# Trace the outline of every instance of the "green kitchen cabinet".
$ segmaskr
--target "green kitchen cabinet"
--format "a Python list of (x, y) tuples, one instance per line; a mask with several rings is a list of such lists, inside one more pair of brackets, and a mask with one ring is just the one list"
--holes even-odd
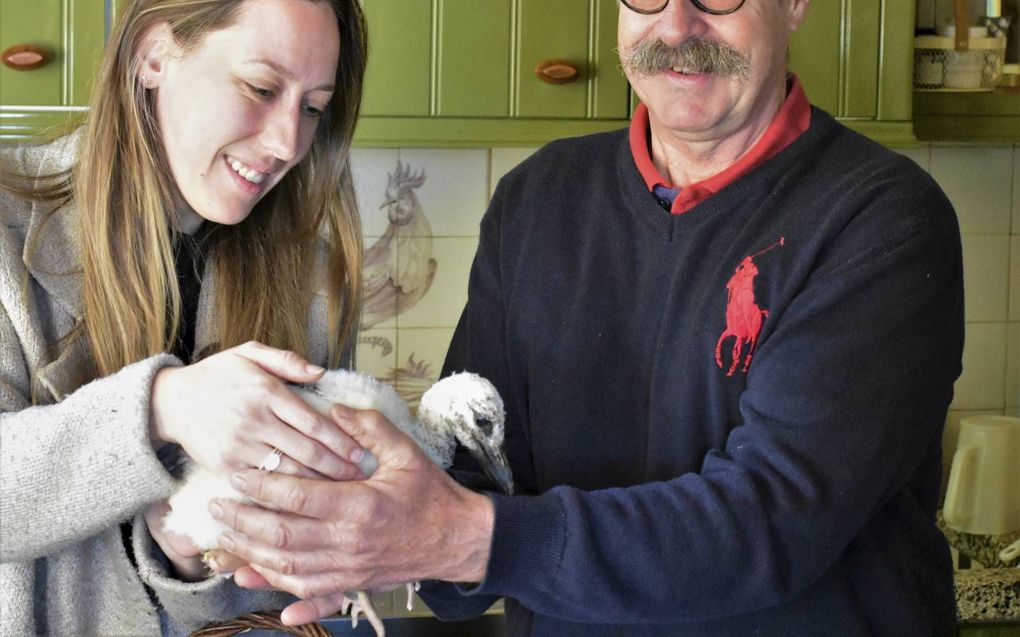
[(837, 117), (845, 124), (884, 143), (892, 145), (910, 144), (914, 141), (911, 122), (911, 81), (913, 54), (914, 3), (900, 0), (845, 0), (841, 2), (812, 2), (804, 23), (791, 39), (788, 64), (801, 80), (811, 102)]
[(112, 12), (112, 2), (108, 0), (0, 0), (0, 52), (17, 45), (31, 45), (47, 52), (48, 63), (32, 70), (18, 70), (0, 64), (0, 138), (16, 138), (63, 123), (70, 114), (84, 110), (87, 104), (94, 65), (97, 61), (105, 39), (108, 12)]
[[(370, 30), (370, 57), (363, 114), (355, 141), (364, 146), (446, 146), (537, 145), (558, 137), (623, 127), (635, 102), (620, 71), (615, 49), (618, 3), (614, 0), (490, 0), (483, 4), (470, 0), (363, 0)], [(912, 63), (913, 3), (894, 0), (845, 0), (812, 3), (806, 20), (791, 42), (789, 64), (802, 80), (810, 100), (859, 131), (890, 145), (912, 144), (910, 75)], [(535, 76), (535, 65), (549, 58), (563, 58), (579, 69), (579, 79), (567, 85), (545, 84)]]
[[(364, 146), (429, 146), (538, 144), (560, 136), (624, 127), (630, 114), (630, 95), (615, 52), (617, 3), (613, 0), (418, 0), (362, 0), (369, 26), (370, 52), (362, 114), (355, 141)], [(541, 80), (535, 69), (546, 62), (561, 70), (573, 69), (574, 80), (566, 83), (551, 83)]]
[[(624, 127), (635, 102), (621, 71), (616, 51), (617, 0), (362, 0), (370, 31), (370, 51), (362, 113), (355, 139), (360, 146), (536, 146), (555, 138)], [(813, 2), (805, 22), (790, 43), (789, 65), (801, 78), (811, 101), (838, 117), (845, 124), (889, 145), (912, 143), (911, 90), (913, 3), (896, 0), (841, 0), (837, 2)], [(0, 0), (0, 50), (21, 43), (36, 44), (52, 52), (52, 62), (34, 71), (18, 71), (0, 66), (0, 136), (11, 138), (63, 122), (67, 115), (85, 109), (93, 68), (119, 3), (124, 0)], [(551, 84), (538, 79), (536, 65), (558, 59), (576, 69), (577, 78), (571, 83)]]

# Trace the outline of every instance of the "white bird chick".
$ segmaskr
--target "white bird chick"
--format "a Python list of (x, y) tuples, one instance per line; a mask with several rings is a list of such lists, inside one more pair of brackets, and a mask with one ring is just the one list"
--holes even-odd
[[(504, 437), (504, 406), (498, 392), (489, 381), (475, 374), (466, 372), (454, 374), (437, 382), (422, 395), (418, 410), (419, 420), (412, 417), (406, 403), (390, 385), (363, 374), (346, 370), (330, 370), (314, 384), (291, 388), (320, 413), (328, 414), (332, 405), (338, 403), (359, 410), (372, 409), (379, 412), (414, 441), (436, 465), (447, 468), (451, 465), (458, 440), (475, 457), (486, 472), (507, 493), (513, 493), (512, 476), (501, 448)], [(218, 537), (231, 529), (209, 515), (208, 504), (214, 498), (234, 499), (247, 503), (252, 500), (235, 491), (226, 480), (192, 463), (186, 471), (180, 487), (169, 499), (171, 510), (164, 519), (164, 529), (188, 537), (204, 552), (207, 563), (219, 553)], [(358, 602), (353, 602), (352, 616), (356, 625), (358, 611), (364, 613), (380, 637), (386, 633), (365, 592), (357, 591)], [(358, 466), (366, 476), (371, 476), (378, 466), (377, 460), (366, 450)], [(413, 584), (409, 584), (408, 609)]]

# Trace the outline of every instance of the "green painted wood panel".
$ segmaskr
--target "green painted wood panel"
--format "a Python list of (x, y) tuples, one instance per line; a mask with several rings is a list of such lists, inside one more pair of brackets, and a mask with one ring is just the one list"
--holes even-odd
[(914, 93), (913, 114), (914, 129), (918, 139), (926, 141), (947, 141), (962, 142), (975, 141), (997, 143), (1020, 143), (1020, 94), (1006, 91), (984, 92), (931, 92), (919, 91)]
[[(517, 88), (514, 115), (521, 117), (549, 117), (582, 118), (588, 115), (589, 41), (589, 13), (593, 0), (517, 0), (519, 28), (517, 44), (518, 50), (516, 80)], [(558, 57), (567, 60), (579, 67), (579, 78), (572, 83), (559, 85), (547, 84), (536, 77), (534, 69), (541, 61)]]
[(620, 66), (619, 57), (615, 50), (617, 43), (617, 26), (619, 11), (618, 3), (607, 0), (595, 0), (596, 4), (594, 31), (595, 35), (592, 59), (592, 85), (593, 101), (590, 115), (595, 118), (629, 118), (629, 86)]
[(909, 121), (912, 117), (912, 91), (903, 88), (912, 86), (913, 56), (913, 38), (903, 35), (913, 33), (915, 20), (913, 3), (905, 2), (894, 2), (885, 0), (883, 10), (881, 55), (879, 65), (879, 95), (877, 116), (880, 120), (891, 121)]
[(842, 42), (842, 24), (843, 16), (842, 3), (837, 0), (811, 2), (806, 18), (791, 40), (788, 58), (789, 67), (800, 79), (811, 102), (833, 115), (840, 115), (840, 49)]
[(431, 114), (432, 62), (432, 39), (433, 35), (432, 0), (363, 0), (363, 7), (369, 29), (369, 58), (366, 74), (362, 112), (367, 115), (388, 116), (427, 116)]
[(436, 103), (438, 116), (458, 116), (491, 117), (508, 116), (510, 108), (511, 60), (511, 0), (439, 0), (439, 16), (437, 48), (438, 70)]
[(843, 66), (841, 75), (844, 79), (840, 115), (845, 117), (862, 118), (874, 118), (877, 113), (878, 91), (878, 75), (880, 42), (881, 0), (849, 0), (846, 4), (848, 9), (844, 23), (846, 27), (843, 51)]
[(65, 43), (70, 53), (66, 77), (69, 77), (68, 92), (65, 96), (65, 103), (70, 105), (85, 106), (89, 105), (91, 88), (96, 71), (101, 62), (106, 39), (106, 9), (104, 0), (71, 0), (68, 4), (68, 21), (70, 28), (66, 34)]
[(19, 71), (0, 64), (0, 104), (11, 105), (43, 105), (54, 106), (62, 104), (64, 95), (63, 86), (66, 57), (64, 53), (63, 30), (64, 2), (60, 0), (0, 0), (0, 51), (14, 45), (29, 44), (38, 46), (49, 52), (50, 60), (45, 66), (29, 71)]

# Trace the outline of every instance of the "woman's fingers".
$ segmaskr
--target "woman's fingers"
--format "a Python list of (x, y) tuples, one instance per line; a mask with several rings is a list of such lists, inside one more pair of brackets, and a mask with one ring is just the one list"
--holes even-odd
[(335, 480), (347, 480), (362, 477), (356, 465), (364, 453), (360, 446), (344, 433), (336, 423), (326, 415), (320, 413), (289, 389), (285, 389), (273, 399), (269, 406), (272, 412), (286, 427), (277, 427), (267, 432), (266, 443), (275, 446), (300, 463)]
[(305, 624), (317, 621), (323, 618), (334, 614), (341, 610), (346, 597), (341, 593), (334, 593), (326, 596), (314, 598), (293, 603), (283, 610), (280, 617), (282, 623), (287, 626), (293, 626)]
[(238, 568), (234, 572), (234, 580), (237, 585), (243, 588), (257, 590), (276, 590), (269, 582), (247, 564)]
[[(287, 382), (310, 383), (321, 377), (324, 370), (295, 353), (250, 342), (211, 356), (187, 367), (167, 368), (156, 374), (152, 387), (151, 408), (152, 436), (154, 440), (178, 443), (199, 464), (219, 475), (227, 475), (237, 469), (264, 466), (268, 469), (296, 476), (348, 480), (364, 477), (355, 464), (364, 452), (326, 413), (320, 413), (292, 391)], [(274, 449), (281, 451), (279, 461), (268, 454)]]
[(253, 362), (267, 372), (279, 378), (298, 383), (308, 383), (318, 379), (325, 372), (324, 368), (313, 364), (294, 352), (275, 348), (254, 341), (250, 341), (228, 351), (244, 357)]
[(323, 479), (330, 479), (330, 476), (320, 473), (293, 459), (283, 452), (279, 446), (263, 446), (264, 452), (246, 468), (252, 467), (268, 471), (306, 478)]

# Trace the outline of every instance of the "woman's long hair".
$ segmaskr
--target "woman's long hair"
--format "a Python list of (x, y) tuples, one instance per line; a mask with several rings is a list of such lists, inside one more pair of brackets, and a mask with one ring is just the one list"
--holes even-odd
[[(176, 222), (173, 212), (181, 199), (171, 175), (155, 114), (153, 95), (139, 84), (140, 47), (147, 32), (157, 24), (168, 23), (178, 44), (186, 51), (197, 45), (206, 33), (231, 26), (245, 0), (133, 0), (123, 8), (98, 73), (76, 163), (63, 188), (48, 184), (49, 199), (70, 195), (79, 210), (83, 273), (84, 334), (100, 377), (150, 355), (172, 349), (180, 328), (181, 302), (173, 256)], [(367, 53), (367, 34), (359, 0), (306, 0), (331, 4), (339, 24), (340, 48), (336, 79), (337, 91), (320, 122), (309, 154), (257, 203), (248, 217), (236, 226), (217, 228), (210, 257), (216, 276), (218, 335), (212, 352), (253, 340), (308, 355), (309, 309), (325, 263), (328, 302), (328, 363), (335, 366), (356, 330), (362, 295), (362, 239), (348, 155), (360, 104)]]

